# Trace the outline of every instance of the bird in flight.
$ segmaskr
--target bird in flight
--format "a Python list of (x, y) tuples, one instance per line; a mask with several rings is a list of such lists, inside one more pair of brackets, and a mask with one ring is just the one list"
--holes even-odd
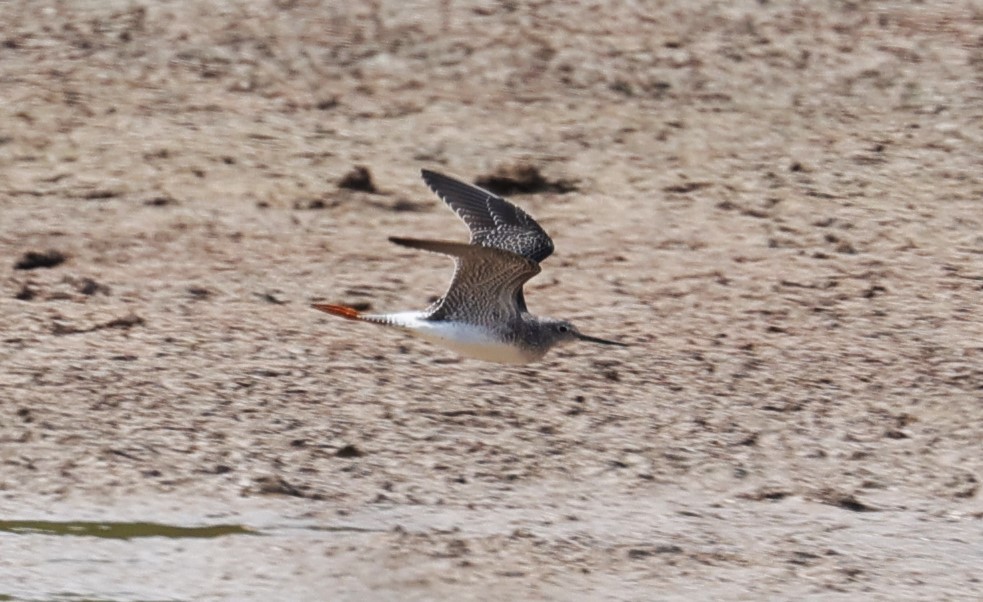
[(524, 364), (541, 360), (551, 348), (566, 342), (583, 341), (625, 347), (624, 343), (583, 335), (570, 321), (534, 316), (528, 312), (523, 293), (523, 285), (542, 270), (539, 264), (554, 251), (553, 242), (539, 224), (523, 210), (495, 194), (478, 187), (433, 171), (422, 170), (423, 180), (466, 224), (470, 232), (470, 243), (451, 242), (399, 237), (388, 238), (394, 244), (451, 256), (455, 263), (455, 271), (446, 293), (426, 310), (381, 314), (365, 314), (348, 306), (321, 303), (313, 304), (313, 308), (340, 317), (396, 328), (428, 341), (444, 346), (464, 356), (497, 363)]

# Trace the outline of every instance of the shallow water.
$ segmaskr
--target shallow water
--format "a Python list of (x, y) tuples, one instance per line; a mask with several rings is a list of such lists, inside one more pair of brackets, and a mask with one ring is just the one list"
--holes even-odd
[[(856, 588), (881, 574), (911, 574), (901, 588), (915, 591), (931, 582), (944, 591), (960, 592), (983, 560), (979, 519), (951, 514), (927, 522), (921, 509), (890, 506), (887, 499), (877, 512), (855, 512), (796, 498), (758, 504), (734, 504), (690, 494), (682, 504), (666, 498), (617, 498), (570, 500), (563, 510), (577, 514), (578, 520), (549, 515), (517, 494), (512, 505), (472, 508), (450, 505), (372, 505), (341, 515), (328, 504), (280, 498), (216, 500), (144, 500), (138, 504), (99, 507), (84, 503), (50, 503), (42, 514), (27, 507), (4, 507), (0, 522), (0, 600), (98, 602), (232, 600), (420, 600), (447, 595), (461, 599), (482, 599), (467, 588), (467, 572), (495, 560), (488, 568), (505, 577), (525, 573), (524, 565), (510, 566), (509, 556), (474, 556), (463, 566), (450, 550), (480, 550), (483, 541), (534, 541), (536, 546), (572, 545), (607, 556), (622, 570), (634, 562), (667, 582), (667, 600), (687, 599), (685, 583), (687, 566), (712, 562), (720, 586), (703, 591), (709, 598), (732, 599), (731, 583), (789, 579), (790, 571), (812, 576), (801, 581), (805, 598), (827, 590), (815, 587), (820, 581), (845, 574), (841, 587)], [(631, 599), (632, 584), (602, 570), (554, 584), (544, 581), (540, 593), (570, 594), (590, 582), (614, 599)], [(777, 564), (767, 559), (789, 558)]]
[(146, 537), (187, 538), (211, 538), (232, 535), (258, 535), (259, 532), (241, 525), (224, 525), (220, 524), (198, 527), (193, 527), (147, 522), (105, 522), (89, 521), (71, 522), (16, 520), (0, 520), (0, 532), (20, 534), (92, 537), (127, 540)]

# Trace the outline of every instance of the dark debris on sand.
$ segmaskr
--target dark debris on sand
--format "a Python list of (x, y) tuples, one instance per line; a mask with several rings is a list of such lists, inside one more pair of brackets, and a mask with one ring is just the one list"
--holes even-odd
[(41, 268), (50, 268), (59, 265), (67, 260), (67, 256), (59, 250), (48, 250), (43, 252), (33, 251), (26, 252), (14, 265), (14, 269), (19, 270), (29, 270)]
[(492, 174), (480, 176), (474, 181), (476, 185), (496, 194), (504, 196), (550, 192), (561, 194), (572, 192), (578, 189), (575, 183), (569, 180), (548, 180), (536, 166), (525, 164), (498, 167)]
[(370, 193), (374, 194), (379, 192), (372, 179), (371, 173), (367, 167), (360, 165), (356, 165), (346, 174), (339, 180), (338, 185), (340, 188)]

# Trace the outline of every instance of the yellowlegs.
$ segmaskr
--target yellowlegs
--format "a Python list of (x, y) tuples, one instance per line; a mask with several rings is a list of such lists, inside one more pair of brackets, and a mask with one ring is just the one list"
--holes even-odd
[(436, 172), (423, 169), (422, 176), (425, 182), (468, 226), (471, 236), (469, 244), (398, 237), (388, 238), (395, 244), (452, 256), (455, 262), (455, 271), (447, 292), (426, 310), (383, 314), (364, 314), (350, 307), (328, 304), (313, 304), (314, 308), (344, 318), (369, 322), (400, 329), (420, 338), (442, 345), (468, 357), (500, 363), (524, 364), (539, 360), (553, 347), (561, 343), (579, 340), (610, 345), (627, 346), (621, 343), (584, 335), (568, 321), (534, 316), (527, 311), (522, 288), (523, 284), (541, 271), (539, 263), (554, 251), (553, 242), (537, 222), (521, 209), (496, 194)]

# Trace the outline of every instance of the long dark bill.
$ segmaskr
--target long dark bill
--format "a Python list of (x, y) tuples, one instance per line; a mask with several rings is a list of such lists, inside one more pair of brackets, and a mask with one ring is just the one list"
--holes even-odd
[(630, 346), (624, 343), (623, 343), (599, 338), (581, 334), (576, 335), (579, 339), (584, 341), (602, 344), (626, 347)]

